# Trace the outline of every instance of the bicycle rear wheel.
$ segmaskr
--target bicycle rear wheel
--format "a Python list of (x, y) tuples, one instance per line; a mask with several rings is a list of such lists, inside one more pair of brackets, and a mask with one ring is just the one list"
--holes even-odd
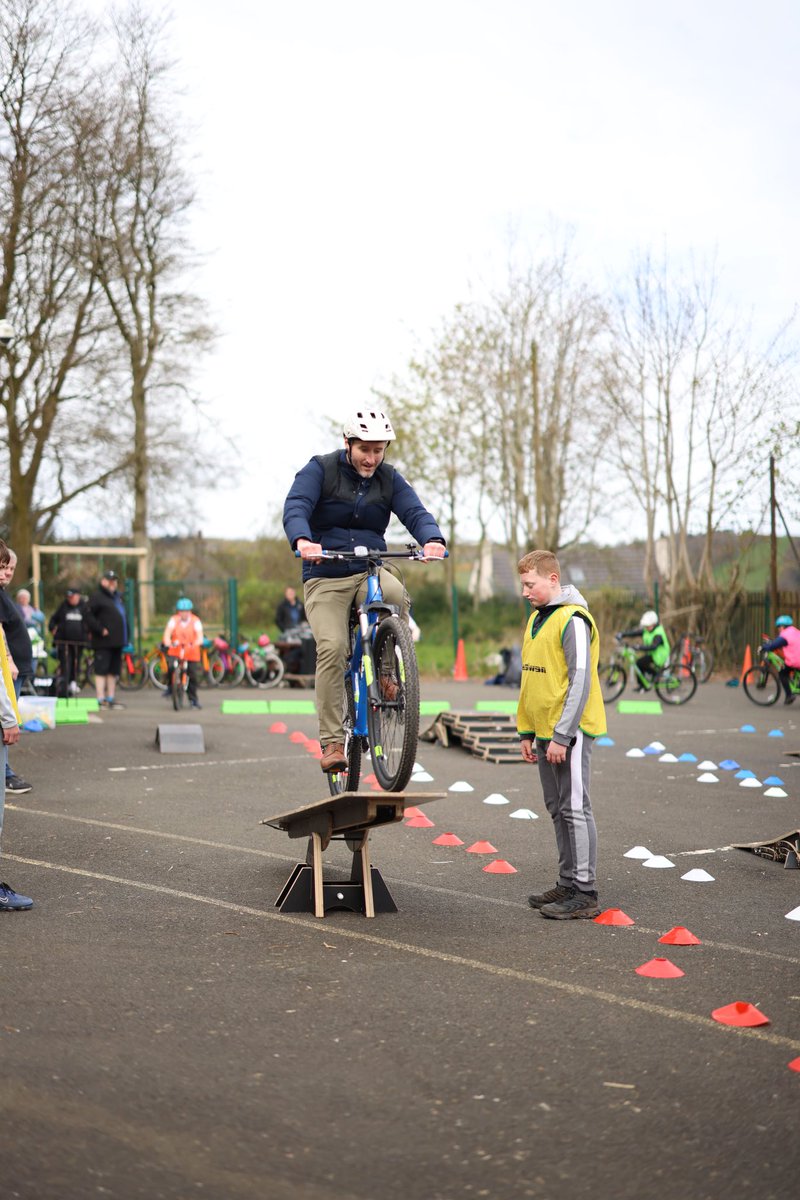
[(616, 699), (624, 690), (627, 680), (625, 667), (618, 663), (612, 663), (606, 666), (600, 666), (599, 673), (602, 694), (604, 702), (609, 703)]
[(745, 693), (752, 702), (760, 706), (769, 706), (776, 703), (782, 690), (779, 678), (775, 671), (769, 666), (765, 664), (760, 664), (752, 667), (745, 674), (742, 682)]
[(268, 655), (255, 658), (251, 669), (246, 668), (246, 678), (252, 686), (262, 689), (268, 689), (276, 686), (282, 681), (285, 670), (283, 660), (277, 655)]
[(150, 659), (148, 669), (149, 678), (154, 687), (163, 692), (167, 690), (168, 669), (166, 657), (162, 652), (158, 651)]
[(225, 685), (231, 687), (240, 685), (243, 682), (245, 674), (245, 665), (244, 660), (240, 654), (236, 653), (230, 653), (228, 667), (224, 680)]
[(348, 765), (345, 770), (327, 773), (328, 786), (331, 794), (335, 795), (348, 791), (356, 791), (360, 780), (362, 749), (362, 738), (354, 733), (356, 717), (352, 681), (349, 675), (345, 679), (345, 695), (343, 720), (344, 736), (344, 749)]
[(413, 641), (407, 623), (399, 617), (394, 615), (384, 618), (378, 625), (373, 638), (372, 651), (378, 690), (382, 698), (379, 702), (369, 701), (367, 714), (371, 757), (377, 780), (386, 791), (401, 791), (409, 781), (415, 760), (419, 726), (419, 675)]
[(656, 693), (664, 702), (673, 705), (683, 704), (692, 698), (698, 686), (696, 676), (691, 668), (680, 664), (676, 665), (668, 664), (656, 679), (654, 684)]

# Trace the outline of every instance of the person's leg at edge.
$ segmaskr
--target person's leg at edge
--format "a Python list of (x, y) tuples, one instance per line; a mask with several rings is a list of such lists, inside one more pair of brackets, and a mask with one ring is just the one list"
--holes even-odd
[(344, 705), (344, 670), (348, 652), (348, 616), (353, 599), (365, 575), (361, 573), (344, 577), (311, 579), (307, 582), (304, 589), (306, 614), (315, 639), (317, 652), (315, 687), (318, 714), (320, 742), (323, 748), (331, 744), (343, 744), (344, 736), (342, 721)]
[[(544, 906), (539, 910), (542, 916), (561, 919), (578, 916), (590, 917), (598, 913), (596, 881), (597, 834), (589, 794), (590, 767), (593, 739), (579, 732), (574, 743), (568, 750), (565, 762), (551, 766), (550, 778), (540, 766), (543, 788), (547, 786), (550, 793), (548, 809), (554, 817), (559, 854), (559, 884), (572, 888), (572, 895)], [(536, 743), (542, 750), (546, 755), (546, 743)]]
[[(16, 775), (9, 762), (8, 748), (4, 743), (5, 777), (6, 781)], [(19, 674), (14, 681), (14, 687), (15, 697), (18, 702), (22, 684), (22, 678)]]

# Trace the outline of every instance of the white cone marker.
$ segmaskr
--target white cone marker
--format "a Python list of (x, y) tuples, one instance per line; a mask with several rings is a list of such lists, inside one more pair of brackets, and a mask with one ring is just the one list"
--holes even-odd
[(718, 777), (710, 772), (706, 772), (696, 778), (698, 783), (715, 783), (719, 782)]
[(645, 757), (644, 750), (637, 748), (633, 748), (626, 752), (626, 757), (632, 757), (636, 758), (641, 757)]
[(707, 771), (713, 771), (718, 769), (717, 764), (710, 760), (705, 760), (699, 763), (697, 767), (698, 770)]
[(447, 789), (451, 792), (472, 792), (474, 789), (471, 784), (465, 781), (456, 781)]
[(670, 860), (664, 856), (653, 856), (641, 864), (645, 867), (665, 869), (675, 867), (675, 864)]
[(715, 881), (713, 876), (703, 869), (693, 869), (681, 876), (681, 879), (688, 881), (699, 882), (711, 882)]
[(658, 761), (662, 762), (671, 763), (675, 763), (678, 761), (677, 757), (673, 754), (669, 753), (665, 753), (660, 756)]
[(786, 919), (800, 921), (800, 905), (786, 914), (785, 915)]
[(654, 741), (649, 744), (648, 749), (655, 750), (660, 752), (666, 750), (665, 745), (658, 741)]
[(503, 805), (511, 803), (506, 797), (498, 793), (493, 793), (484, 799), (483, 803), (491, 805)]
[(785, 790), (779, 787), (769, 787), (764, 793), (764, 797), (781, 798), (786, 798), (788, 794)]
[(425, 771), (419, 771), (412, 774), (411, 782), (432, 782), (434, 777)]
[(626, 852), (623, 857), (635, 859), (647, 859), (653, 857), (652, 852), (647, 848), (638, 844)]
[(740, 787), (759, 788), (764, 785), (758, 779), (749, 777), (741, 780), (739, 785)]
[(529, 809), (521, 808), (509, 814), (511, 818), (532, 820), (539, 819), (536, 813)]

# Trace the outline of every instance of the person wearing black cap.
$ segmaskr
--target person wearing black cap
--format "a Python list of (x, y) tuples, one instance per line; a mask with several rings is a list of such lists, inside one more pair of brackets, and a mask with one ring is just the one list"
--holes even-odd
[(110, 709), (125, 708), (115, 698), (116, 683), (121, 671), (122, 647), (126, 644), (127, 636), (124, 608), (117, 595), (118, 577), (113, 570), (107, 570), (102, 575), (98, 589), (89, 598), (87, 612), (94, 653), (94, 668), (97, 699), (100, 706)]
[(48, 624), (48, 629), (53, 635), (58, 654), (60, 670), (60, 693), (64, 695), (78, 694), (82, 652), (89, 638), (88, 614), (85, 603), (78, 588), (71, 586), (66, 589), (65, 598), (53, 614)]

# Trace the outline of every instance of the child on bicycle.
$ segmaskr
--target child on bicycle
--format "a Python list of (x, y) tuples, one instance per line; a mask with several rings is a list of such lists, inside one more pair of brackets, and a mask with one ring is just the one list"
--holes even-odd
[(167, 687), (165, 695), (170, 696), (172, 689), (172, 675), (176, 658), (182, 658), (187, 664), (188, 683), (187, 692), (191, 707), (198, 709), (202, 708), (197, 696), (198, 667), (201, 657), (204, 634), (202, 623), (193, 612), (193, 603), (189, 598), (183, 597), (176, 602), (176, 612), (167, 622), (162, 639), (161, 649), (167, 657), (168, 666)]
[(595, 737), (606, 732), (605, 711), (598, 674), (599, 634), (581, 593), (570, 585), (561, 586), (559, 561), (550, 551), (536, 550), (525, 555), (518, 564), (523, 595), (534, 608), (524, 636), (522, 652), (522, 680), (516, 721), (523, 760), (538, 765), (545, 803), (554, 825), (559, 863), (557, 886), (528, 898), (529, 905), (550, 919), (592, 918), (599, 913), (596, 880), (597, 833), (589, 793), (591, 754)]
[[(633, 637), (641, 637), (641, 644), (634, 648), (642, 654), (637, 660), (637, 668), (651, 683), (669, 663), (671, 648), (666, 632), (655, 611), (649, 610), (642, 615), (639, 627), (614, 635), (619, 639)], [(634, 690), (640, 692), (646, 690), (640, 683)]]
[(781, 651), (783, 655), (784, 665), (779, 671), (779, 677), (784, 690), (784, 704), (789, 705), (793, 703), (796, 697), (791, 688), (790, 679), (793, 670), (800, 670), (800, 631), (794, 625), (791, 617), (785, 614), (778, 616), (775, 623), (780, 632), (773, 640), (767, 640), (766, 636), (760, 648), (761, 652), (776, 651)]
[[(344, 449), (313, 457), (297, 474), (284, 504), (283, 527), (292, 549), (300, 552), (303, 563), (304, 596), (306, 615), (317, 643), (316, 690), (323, 772), (345, 770), (343, 719), (345, 696), (344, 672), (348, 651), (348, 619), (352, 603), (365, 597), (367, 574), (358, 562), (325, 561), (323, 551), (351, 551), (357, 546), (386, 551), (384, 536), (393, 513), (422, 547), (426, 558), (443, 558), (446, 542), (433, 516), (423, 506), (412, 486), (384, 460), (387, 447), (396, 435), (384, 412), (364, 409), (351, 415), (343, 425)], [(400, 579), (383, 567), (379, 577), (384, 599), (408, 617), (410, 600)]]

